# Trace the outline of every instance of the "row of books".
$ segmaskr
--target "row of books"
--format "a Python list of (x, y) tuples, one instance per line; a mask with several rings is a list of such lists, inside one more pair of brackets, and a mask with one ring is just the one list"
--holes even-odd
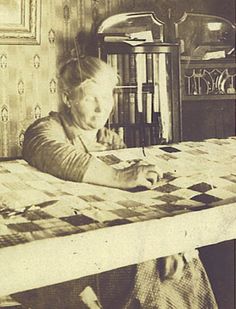
[(155, 113), (159, 113), (159, 110), (155, 109), (154, 102), (154, 94), (149, 92), (142, 92), (142, 112), (139, 112), (138, 104), (137, 99), (137, 93), (132, 91), (122, 91), (118, 90), (120, 91), (115, 92), (114, 99), (115, 102), (113, 112), (109, 120), (110, 124), (133, 124), (142, 122), (151, 124), (155, 119)]
[(158, 70), (156, 70), (159, 62), (159, 54), (155, 53), (134, 53), (132, 54), (107, 54), (107, 63), (111, 65), (115, 70), (119, 76), (121, 85), (133, 85), (137, 83), (139, 77), (142, 77), (142, 83), (149, 83), (158, 82)]
[[(161, 105), (168, 105), (167, 99), (168, 95), (169, 79), (167, 69), (167, 61), (166, 54), (162, 53), (138, 53), (134, 54), (107, 54), (107, 61), (116, 71), (119, 77), (120, 81), (117, 89), (125, 91), (129, 89), (131, 93), (135, 91), (136, 95), (135, 99), (138, 112), (143, 112), (144, 105), (143, 98), (144, 100), (143, 92), (151, 92), (151, 94), (147, 93), (147, 100), (148, 102), (147, 106), (150, 106), (149, 102), (152, 101), (152, 106), (153, 112), (160, 112)], [(131, 104), (133, 104), (133, 94), (130, 94)]]
[(155, 128), (157, 114), (161, 119), (162, 130), (163, 138), (167, 140), (167, 141), (171, 139), (172, 126), (171, 123), (171, 114), (170, 79), (167, 68), (168, 62), (168, 56), (164, 53), (132, 53), (128, 54), (107, 54), (107, 61), (116, 71), (120, 79), (119, 84), (115, 90), (114, 100), (115, 102), (114, 111), (109, 121), (111, 125), (121, 126), (125, 126), (128, 124), (148, 124), (147, 130), (150, 130), (150, 124), (154, 124)]
[(153, 145), (160, 144), (163, 138), (162, 137), (162, 132), (161, 123), (159, 122), (149, 126), (142, 125), (130, 127), (122, 127), (116, 128), (116, 130), (121, 138), (124, 140), (125, 144), (129, 147), (138, 147), (145, 146), (145, 147)]

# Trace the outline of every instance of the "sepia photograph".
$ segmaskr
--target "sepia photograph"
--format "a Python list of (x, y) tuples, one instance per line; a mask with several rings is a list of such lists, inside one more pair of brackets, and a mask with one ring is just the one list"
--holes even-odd
[(235, 0), (0, 0), (0, 309), (236, 309), (236, 61), (235, 43), (236, 35)]

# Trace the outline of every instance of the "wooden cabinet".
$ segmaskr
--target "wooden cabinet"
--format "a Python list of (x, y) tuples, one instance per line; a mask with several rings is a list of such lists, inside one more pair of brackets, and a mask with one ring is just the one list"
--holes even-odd
[(194, 141), (210, 138), (223, 138), (235, 135), (235, 100), (225, 100), (221, 101), (221, 100), (214, 101), (205, 99), (207, 100), (201, 101), (182, 101), (182, 139), (185, 140), (196, 140)]
[[(109, 120), (108, 126), (118, 131), (120, 135), (124, 137), (126, 144), (131, 147), (176, 142), (183, 140), (200, 140), (208, 138), (224, 138), (235, 134), (235, 105), (236, 87), (235, 83), (236, 75), (235, 53), (234, 48), (235, 29), (234, 25), (225, 19), (220, 17), (200, 14), (186, 13), (179, 21), (172, 24), (162, 22), (151, 12), (137, 12), (120, 14), (110, 17), (103, 22), (98, 30), (99, 55), (104, 60), (112, 65), (120, 77), (120, 82), (115, 91), (115, 107), (113, 116)], [(168, 27), (175, 28), (175, 35), (170, 38), (166, 35)]]
[(199, 61), (181, 61), (181, 68), (182, 118), (182, 140), (201, 140), (207, 138), (226, 138), (224, 137), (235, 135), (235, 109), (236, 87), (235, 83), (236, 75), (236, 63), (231, 59)]

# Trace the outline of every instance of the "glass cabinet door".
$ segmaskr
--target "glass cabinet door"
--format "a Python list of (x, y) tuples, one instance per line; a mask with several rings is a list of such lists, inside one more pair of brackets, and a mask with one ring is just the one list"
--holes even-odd
[(123, 137), (126, 144), (131, 147), (136, 146), (146, 146), (164, 143), (168, 143), (180, 140), (180, 118), (179, 95), (179, 50), (178, 44), (169, 44), (163, 42), (163, 30), (164, 24), (158, 20), (152, 12), (141, 12), (137, 13), (125, 13), (112, 16), (105, 20), (98, 29), (99, 54), (101, 58), (109, 63), (115, 70), (119, 77), (119, 83), (115, 89), (114, 96), (115, 105), (114, 110), (108, 124), (111, 128), (115, 129)]

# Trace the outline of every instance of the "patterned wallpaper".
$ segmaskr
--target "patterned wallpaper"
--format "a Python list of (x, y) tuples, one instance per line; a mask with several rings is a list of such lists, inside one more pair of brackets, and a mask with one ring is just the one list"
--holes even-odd
[[(73, 39), (79, 31), (91, 32), (92, 25), (97, 25), (100, 21), (110, 15), (123, 11), (151, 10), (158, 11), (163, 18), (166, 11), (166, 3), (175, 3), (175, 1), (157, 0), (46, 0), (48, 1), (41, 0), (41, 24), (40, 28), (41, 36), (41, 41), (39, 45), (6, 45), (0, 44), (0, 157), (16, 157), (21, 155), (21, 148), (26, 128), (36, 119), (41, 117), (47, 115), (50, 110), (58, 110), (59, 102), (57, 87), (57, 69), (59, 65), (70, 53), (70, 51), (73, 47)], [(184, 0), (185, 4), (190, 2)]]
[[(42, 1), (43, 3), (41, 10), (41, 41), (40, 45), (0, 45), (0, 157), (13, 157), (21, 155), (21, 147), (24, 136), (24, 132), (28, 125), (38, 118), (48, 113), (49, 110), (55, 109), (57, 105), (56, 82), (56, 57), (57, 51), (56, 42), (57, 30), (61, 31), (59, 27), (55, 29), (58, 19), (55, 9), (54, 1)], [(57, 12), (61, 8), (56, 8)]]

